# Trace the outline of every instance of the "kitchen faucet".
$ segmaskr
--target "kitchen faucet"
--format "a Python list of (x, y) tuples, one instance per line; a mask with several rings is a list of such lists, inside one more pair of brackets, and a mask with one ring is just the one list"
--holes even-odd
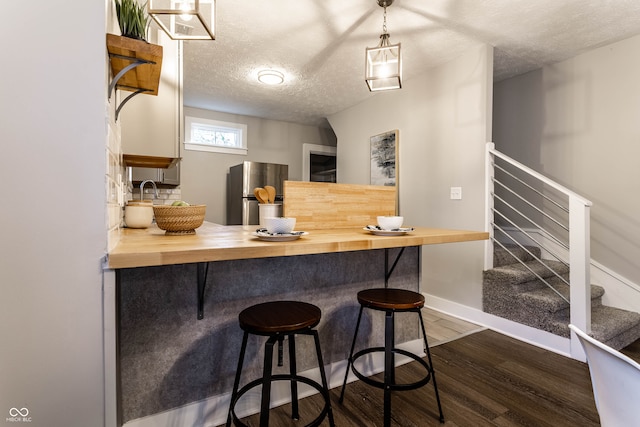
[(140, 187), (140, 199), (141, 201), (144, 200), (144, 185), (147, 183), (151, 183), (154, 189), (155, 194), (155, 198), (157, 198), (159, 197), (157, 188), (155, 182), (152, 180), (145, 180), (141, 182)]

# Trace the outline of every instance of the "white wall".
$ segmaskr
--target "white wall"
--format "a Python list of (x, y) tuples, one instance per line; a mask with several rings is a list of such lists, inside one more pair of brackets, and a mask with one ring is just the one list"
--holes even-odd
[(186, 150), (181, 146), (181, 184), (182, 198), (187, 202), (207, 205), (206, 220), (221, 224), (226, 224), (226, 190), (229, 168), (245, 161), (254, 161), (289, 165), (289, 180), (302, 180), (302, 162), (303, 144), (335, 145), (335, 137), (330, 130), (317, 127), (218, 112), (188, 107), (184, 107), (185, 115), (244, 124), (248, 125), (248, 152), (247, 156)]
[[(4, 56), (0, 83), (0, 139), (4, 148), (0, 178), (3, 184), (3, 202), (0, 211), (2, 234), (0, 241), (0, 421), (9, 418), (11, 408), (27, 408), (32, 422), (23, 425), (38, 427), (103, 426), (103, 394), (101, 260), (106, 248), (105, 189), (106, 97), (105, 1), (70, 0), (59, 2), (38, 0), (29, 2), (5, 2), (2, 15), (7, 18), (0, 28), (0, 50)], [(75, 19), (68, 25), (70, 11)]]
[(494, 138), (497, 148), (519, 161), (541, 172), (592, 201), (591, 218), (591, 255), (593, 259), (635, 283), (640, 283), (640, 222), (637, 215), (640, 210), (640, 170), (637, 165), (640, 154), (640, 55), (640, 36), (629, 39), (585, 53), (574, 58), (495, 84)]
[[(421, 76), (405, 81), (401, 90), (379, 93), (370, 100), (332, 116), (329, 120), (338, 138), (338, 181), (344, 183), (369, 184), (369, 163), (370, 137), (392, 129), (399, 129), (399, 167), (400, 213), (404, 216), (406, 225), (446, 228), (484, 230), (484, 147), (491, 134), (491, 110), (493, 49), (488, 46), (481, 46), (471, 50), (456, 60), (433, 69)], [(481, 308), (481, 292), (483, 248), (480, 242), (423, 247), (423, 291), (472, 307)], [(451, 186), (462, 187), (463, 200), (449, 200)]]

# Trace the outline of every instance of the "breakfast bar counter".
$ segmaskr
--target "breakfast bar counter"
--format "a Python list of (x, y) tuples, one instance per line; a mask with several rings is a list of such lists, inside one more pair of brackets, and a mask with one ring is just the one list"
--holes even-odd
[[(292, 300), (312, 303), (322, 309), (322, 318), (318, 328), (330, 386), (341, 385), (358, 308), (356, 296), (360, 290), (387, 286), (420, 292), (422, 276), (422, 245), (485, 240), (489, 236), (483, 232), (418, 227), (404, 235), (380, 236), (360, 227), (325, 229), (303, 229), (309, 233), (292, 241), (264, 241), (254, 236), (257, 226), (223, 226), (206, 222), (191, 235), (169, 236), (156, 226), (146, 229), (122, 229), (119, 242), (108, 256), (107, 269), (114, 277), (114, 308), (115, 334), (108, 346), (115, 356), (113, 371), (107, 376), (117, 379), (113, 395), (118, 404), (118, 425), (218, 425), (224, 422), (241, 342), (242, 332), (238, 325), (238, 313), (248, 306), (271, 300)], [(419, 353), (422, 347), (418, 325), (413, 318), (400, 318), (396, 325), (396, 342), (412, 346)], [(363, 346), (375, 346), (384, 337), (375, 313), (363, 319), (360, 336)], [(298, 370), (302, 372), (314, 366), (311, 350), (303, 339), (299, 346)], [(253, 378), (261, 372), (261, 361), (252, 354), (243, 371)]]
[(484, 232), (418, 227), (406, 234), (394, 236), (378, 236), (362, 228), (344, 228), (311, 230), (308, 234), (297, 240), (280, 242), (263, 241), (252, 235), (258, 226), (224, 226), (206, 222), (193, 235), (175, 236), (166, 236), (164, 231), (156, 227), (145, 229), (123, 229), (118, 245), (109, 253), (108, 266), (112, 269), (168, 265), (190, 263), (303, 255), (380, 249), (483, 240), (488, 239), (488, 233)]

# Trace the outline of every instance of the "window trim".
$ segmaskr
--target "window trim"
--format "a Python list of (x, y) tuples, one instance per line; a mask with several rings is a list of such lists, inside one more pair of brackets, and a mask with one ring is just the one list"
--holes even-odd
[[(185, 125), (184, 148), (188, 150), (221, 153), (227, 154), (244, 155), (248, 155), (247, 140), (247, 124), (228, 122), (185, 115), (184, 121)], [(234, 147), (220, 146), (208, 144), (195, 143), (190, 141), (191, 133), (191, 127), (192, 123), (202, 124), (216, 128), (229, 128), (239, 130), (241, 137), (241, 141), (242, 147)]]

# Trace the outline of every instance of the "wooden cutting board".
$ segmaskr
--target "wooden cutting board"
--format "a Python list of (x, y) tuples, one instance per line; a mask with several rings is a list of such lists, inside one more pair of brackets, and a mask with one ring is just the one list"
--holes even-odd
[(397, 209), (397, 198), (396, 187), (365, 185), (326, 183), (289, 181), (285, 181), (283, 195), (283, 216), (296, 218), (296, 230), (303, 230), (363, 227), (370, 224), (377, 224), (377, 215), (396, 215)]

